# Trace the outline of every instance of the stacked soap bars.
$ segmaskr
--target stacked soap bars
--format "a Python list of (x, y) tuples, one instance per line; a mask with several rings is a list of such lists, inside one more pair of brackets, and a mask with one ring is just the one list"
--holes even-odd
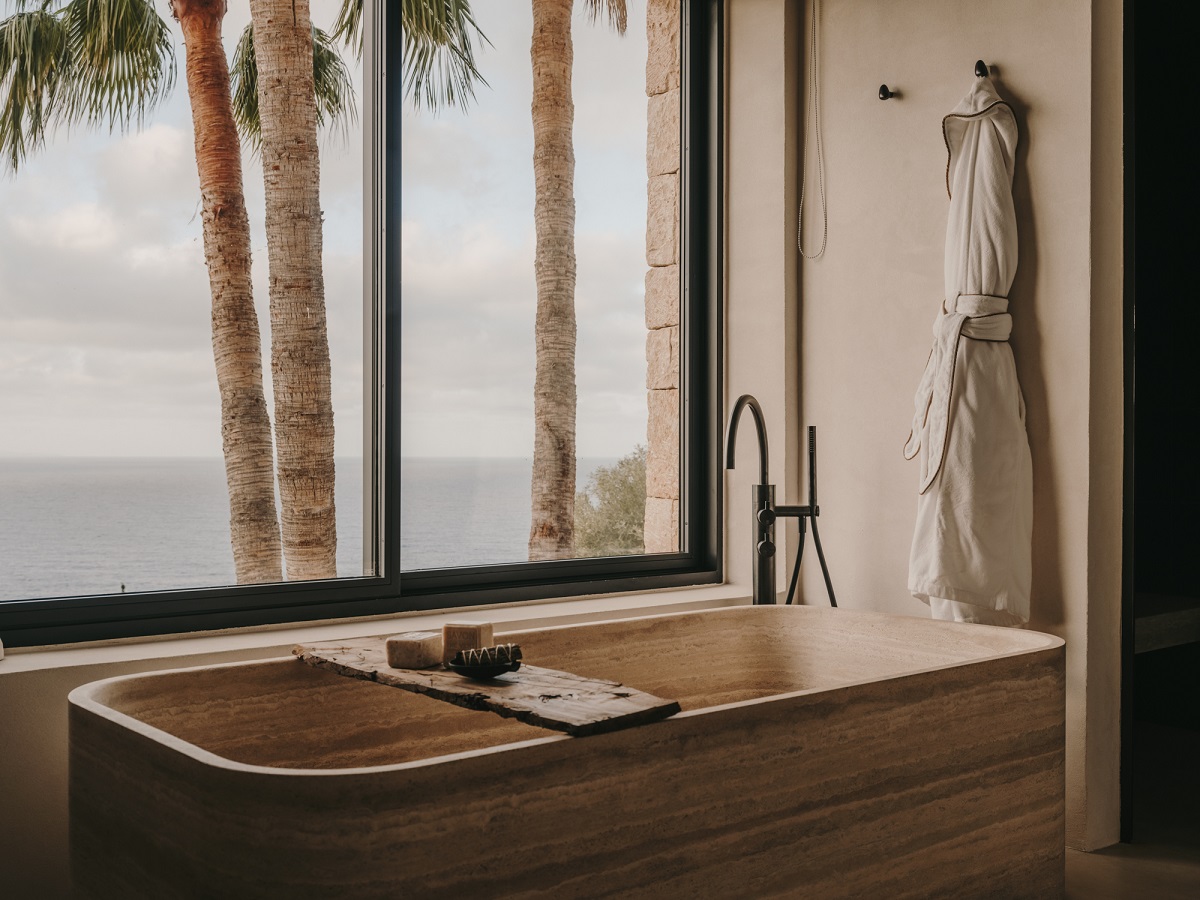
[(435, 632), (412, 632), (389, 637), (386, 642), (387, 664), (393, 668), (416, 669), (425, 668), (440, 664), (442, 660), (442, 634)]
[(442, 632), (412, 632), (389, 637), (386, 642), (387, 662), (392, 668), (420, 669), (444, 664), (452, 659), (461, 651), (492, 648), (494, 643), (494, 633), (492, 623), (461, 621), (443, 624)]
[(493, 647), (494, 643), (494, 632), (492, 624), (466, 621), (460, 622), (448, 622), (443, 625), (442, 634), (443, 645), (441, 663), (449, 662), (461, 650)]

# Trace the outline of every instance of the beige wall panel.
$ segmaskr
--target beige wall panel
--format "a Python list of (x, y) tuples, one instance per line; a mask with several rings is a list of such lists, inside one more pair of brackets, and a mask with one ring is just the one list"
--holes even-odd
[[(786, 486), (795, 484), (798, 440), (794, 419), (798, 403), (797, 349), (799, 329), (798, 276), (795, 241), (798, 164), (794, 118), (800, 89), (798, 68), (799, 25), (803, 10), (802, 4), (777, 0), (740, 0), (727, 6), (726, 278), (725, 321), (726, 411), (743, 392), (755, 395), (764, 409), (770, 441), (770, 478), (778, 485), (777, 500), (782, 503), (799, 499)], [(751, 559), (746, 551), (750, 486), (759, 481), (758, 456), (749, 415), (743, 419), (737, 447), (736, 470), (726, 476), (726, 579), (749, 586)], [(789, 551), (777, 555), (777, 581), (786, 590), (784, 557), (793, 552), (794, 529), (779, 530), (778, 546)]]
[[(916, 466), (901, 457), (913, 412), (913, 396), (931, 345), (930, 329), (943, 296), (943, 252), (947, 207), (942, 119), (970, 89), (977, 57), (992, 65), (997, 89), (1015, 108), (1021, 132), (1014, 188), (1018, 218), (1020, 263), (1010, 297), (1014, 326), (1012, 344), (1024, 397), (1034, 466), (1033, 627), (1068, 639), (1068, 833), (1071, 846), (1094, 847), (1115, 841), (1116, 697), (1111, 678), (1096, 697), (1088, 694), (1090, 673), (1117, 668), (1112, 589), (1106, 598), (1103, 657), (1089, 657), (1089, 605), (1097, 585), (1113, 578), (1113, 566), (1094, 574), (1092, 555), (1119, 556), (1119, 510), (1120, 372), (1119, 291), (1104, 298), (1103, 333), (1093, 335), (1093, 232), (1105, 231), (1107, 253), (1120, 255), (1120, 170), (1110, 160), (1104, 216), (1093, 219), (1093, 140), (1112, 148), (1113, 132), (1093, 125), (1093, 3), (1004, 0), (983, 4), (936, 0), (899, 4), (878, 0), (823, 0), (820, 51), (829, 243), (825, 257), (801, 266), (801, 420), (820, 427), (822, 534), (842, 606), (925, 616), (928, 609), (907, 593), (907, 566), (916, 506)], [(1103, 69), (1105, 114), (1119, 144), (1119, 53)], [(1100, 40), (1120, 47), (1119, 5), (1105, 0), (1096, 7), (1106, 17)], [(1104, 478), (1117, 477), (1118, 491), (1107, 490), (1093, 501), (1092, 453), (1102, 453)], [(827, 603), (816, 565), (805, 567), (804, 595), (811, 604)], [(809, 215), (807, 248), (820, 244), (820, 218)], [(808, 198), (816, 198), (815, 158), (810, 146)], [(884, 103), (876, 96), (881, 81), (901, 95)], [(1093, 418), (1103, 419), (1109, 438), (1094, 438)], [(1092, 397), (1097, 378), (1107, 385), (1102, 401)]]

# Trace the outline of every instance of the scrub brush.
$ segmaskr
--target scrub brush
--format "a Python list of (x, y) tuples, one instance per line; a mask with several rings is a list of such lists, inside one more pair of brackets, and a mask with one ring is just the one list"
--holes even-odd
[(446, 664), (447, 668), (465, 676), (475, 678), (492, 678), (504, 673), (516, 671), (521, 665), (522, 654), (519, 645), (510, 643), (486, 648), (477, 648), (460, 650)]

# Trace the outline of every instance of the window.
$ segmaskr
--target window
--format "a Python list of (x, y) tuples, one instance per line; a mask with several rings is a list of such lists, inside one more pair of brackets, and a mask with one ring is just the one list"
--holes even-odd
[[(529, 410), (532, 396), (532, 330), (519, 342), (504, 337), (509, 310), (462, 306), (474, 331), (433, 315), (456, 295), (493, 291), (496, 303), (533, 310), (533, 302), (502, 296), (500, 271), (533, 231), (533, 221), (514, 223), (503, 191), (477, 190), (478, 206), (457, 219), (438, 182), (517, 170), (518, 153), (496, 134), (529, 123), (529, 23), (520, 48), (507, 30), (513, 17), (477, 3), (478, 25), (492, 43), (477, 54), (477, 104), (420, 120), (401, 105), (401, 85), (378, 74), (401, 71), (402, 26), (391, 5), (366, 3), (360, 111), (366, 240), (350, 240), (354, 203), (332, 204), (326, 178), (346, 180), (345, 169), (325, 161), (329, 139), (322, 139), (322, 204), (337, 447), (337, 569), (251, 583), (188, 571), (184, 554), (170, 554), (153, 585), (129, 584), (122, 594), (98, 565), (80, 569), (103, 580), (44, 590), (36, 586), (0, 596), (0, 637), (10, 646), (176, 632), (713, 581), (719, 579), (719, 383), (720, 190), (720, 2), (683, 0), (678, 21), (677, 68), (646, 66), (645, 23), (632, 21), (624, 39), (576, 12), (573, 31), (606, 43), (625, 69), (641, 47), (636, 81), (613, 70), (618, 63), (581, 41), (576, 46), (576, 174), (581, 232), (576, 303), (579, 310), (579, 478), (571, 497), (599, 514), (606, 487), (638, 488), (639, 462), (651, 468), (651, 491), (633, 499), (658, 523), (657, 537), (636, 543), (604, 536), (584, 548), (529, 556), (529, 519), (492, 556), (470, 532), (472, 521), (495, 535), (487, 517), (530, 506), (532, 454), (514, 448), (515, 434), (534, 425), (488, 428), (485, 416), (502, 417), (520, 392), (486, 367), (476, 340), (504, 364), (523, 370)], [(330, 296), (330, 257), (348, 248), (362, 253), (366, 303), (357, 305), (361, 339), (346, 328), (334, 336), (335, 302), (345, 302), (347, 289)], [(219, 456), (203, 488), (168, 512), (158, 529), (209, 541), (186, 518), (223, 501)], [(0, 565), (14, 569), (35, 553), (48, 560), (66, 548), (72, 508), (67, 505), (50, 547), (0, 547)], [(615, 125), (624, 116), (651, 130), (649, 170), (621, 164), (631, 142)], [(126, 492), (185, 481), (170, 464), (141, 464), (125, 482)], [(463, 449), (486, 447), (472, 466), (494, 508), (463, 498)], [(674, 4), (651, 2), (650, 50), (677, 26), (664, 18)], [(653, 294), (680, 297), (678, 315), (642, 308), (644, 283)], [(77, 473), (80, 493), (112, 481), (94, 459)], [(606, 80), (642, 88), (637, 102), (614, 99), (592, 87)], [(640, 461), (637, 438), (658, 407), (660, 425)], [(525, 123), (503, 113), (524, 84)], [(112, 532), (116, 523), (104, 508), (90, 516), (96, 533)], [(262, 183), (261, 163), (246, 157), (245, 184)], [(653, 129), (681, 136), (677, 144), (655, 149)], [(421, 546), (405, 537), (437, 528), (442, 534)], [(665, 87), (650, 93), (648, 122), (644, 94), (654, 77)], [(512, 502), (500, 492), (506, 477), (517, 484)], [(333, 6), (312, 0), (314, 23)], [(522, 180), (531, 187), (530, 153), (524, 153)], [(0, 313), (13, 264), (5, 259)], [(636, 347), (610, 343), (617, 333), (634, 337)], [(271, 262), (264, 251), (254, 262), (264, 277)], [(470, 152), (491, 154), (472, 172)], [(607, 188), (634, 203), (608, 202)], [(628, 250), (648, 240), (646, 259)], [(333, 274), (347, 284), (345, 257)], [(517, 58), (525, 64), (524, 82), (514, 74)], [(503, 456), (524, 458), (524, 473)], [(97, 222), (77, 234), (103, 234)], [(142, 169), (153, 178), (153, 156)], [(525, 279), (534, 282), (532, 255)]]

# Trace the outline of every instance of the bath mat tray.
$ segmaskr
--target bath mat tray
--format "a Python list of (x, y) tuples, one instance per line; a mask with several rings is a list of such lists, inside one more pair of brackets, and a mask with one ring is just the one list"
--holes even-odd
[(294, 647), (293, 654), (307, 664), (340, 674), (423, 694), (470, 709), (486, 710), (530, 724), (579, 736), (597, 734), (664, 719), (680, 711), (680, 704), (611, 681), (585, 678), (571, 673), (525, 664), (517, 671), (486, 680), (474, 680), (441, 668), (395, 669), (386, 662), (386, 637), (345, 642), (329, 642)]

